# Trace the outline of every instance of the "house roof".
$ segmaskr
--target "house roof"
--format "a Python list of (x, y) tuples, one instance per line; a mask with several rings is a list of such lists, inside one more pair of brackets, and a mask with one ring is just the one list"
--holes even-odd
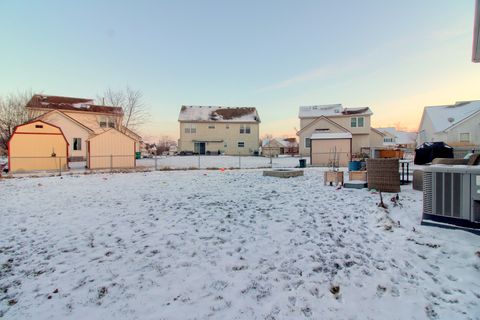
[(395, 142), (398, 144), (412, 144), (416, 142), (417, 133), (415, 132), (400, 131), (393, 127), (386, 127), (384, 128), (377, 128), (378, 131), (384, 132), (396, 138)]
[(436, 132), (446, 131), (461, 123), (469, 117), (475, 114), (480, 111), (480, 100), (471, 101), (457, 102), (453, 105), (429, 106), (425, 107), (424, 112), (430, 119), (432, 123), (433, 127)]
[(322, 132), (320, 133), (313, 133), (310, 139), (315, 140), (334, 139), (350, 139), (352, 138), (352, 134), (349, 132), (330, 133), (328, 132)]
[(256, 108), (252, 107), (238, 107), (234, 108), (217, 106), (184, 106), (181, 107), (178, 121), (203, 122), (244, 122), (259, 123), (260, 121)]
[(294, 138), (285, 138), (287, 139), (281, 138), (275, 138), (271, 139), (264, 139), (262, 142), (262, 147), (263, 147), (267, 145), (272, 141), (275, 141), (284, 147), (291, 147), (292, 145), (292, 143), (296, 143), (296, 139)]
[(299, 111), (299, 118), (314, 118), (322, 116), (328, 117), (331, 116), (344, 116), (357, 114), (360, 115), (370, 115), (372, 114), (371, 110), (367, 107), (357, 108), (345, 108), (340, 104), (331, 104), (327, 105), (300, 106)]
[(100, 105), (96, 105), (93, 99), (84, 98), (68, 97), (34, 94), (26, 106), (28, 108), (42, 108), (47, 109), (79, 111), (92, 112), (98, 113), (119, 114), (123, 114), (123, 111), (121, 107), (117, 107)]

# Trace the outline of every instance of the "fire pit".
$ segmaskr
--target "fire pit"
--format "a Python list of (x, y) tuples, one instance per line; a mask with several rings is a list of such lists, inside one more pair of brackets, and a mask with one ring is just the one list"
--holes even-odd
[(281, 169), (276, 169), (272, 170), (267, 170), (263, 171), (263, 176), (268, 176), (284, 178), (289, 178), (294, 177), (303, 176), (304, 174), (303, 170), (282, 169)]

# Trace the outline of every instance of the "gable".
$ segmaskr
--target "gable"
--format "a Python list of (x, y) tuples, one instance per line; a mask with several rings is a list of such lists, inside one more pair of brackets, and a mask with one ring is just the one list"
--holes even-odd
[(297, 135), (300, 135), (306, 132), (314, 132), (320, 129), (328, 129), (328, 132), (350, 132), (350, 131), (333, 121), (324, 116), (321, 116), (310, 123), (299, 131), (298, 130)]
[(65, 129), (67, 132), (69, 127), (74, 126), (89, 133), (93, 133), (93, 130), (71, 117), (62, 112), (55, 110), (48, 112), (38, 117), (37, 119), (41, 119), (49, 123), (54, 124)]

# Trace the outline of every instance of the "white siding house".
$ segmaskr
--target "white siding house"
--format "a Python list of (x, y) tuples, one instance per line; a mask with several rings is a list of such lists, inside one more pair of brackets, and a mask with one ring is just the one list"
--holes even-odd
[(457, 102), (453, 105), (433, 106), (429, 106), (425, 107), (420, 124), (418, 132), (417, 143), (442, 141), (452, 146), (480, 146), (480, 100), (473, 101)]

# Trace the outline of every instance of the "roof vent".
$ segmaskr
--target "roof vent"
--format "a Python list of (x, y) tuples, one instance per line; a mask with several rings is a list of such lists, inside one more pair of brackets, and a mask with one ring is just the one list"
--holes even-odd
[(452, 117), (449, 117), (447, 120), (451, 123), (452, 123), (456, 120)]

